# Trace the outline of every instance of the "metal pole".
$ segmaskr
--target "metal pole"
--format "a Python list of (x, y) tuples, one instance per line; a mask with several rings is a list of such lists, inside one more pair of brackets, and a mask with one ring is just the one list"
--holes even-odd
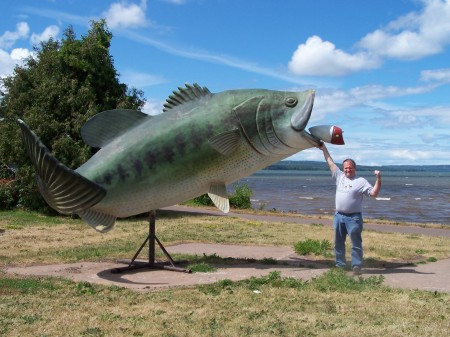
[(155, 243), (156, 233), (155, 229), (156, 215), (156, 211), (152, 209), (149, 213), (149, 264), (154, 266), (155, 262)]
[[(110, 271), (113, 273), (120, 273), (125, 271), (129, 271), (144, 268), (157, 268), (190, 273), (192, 270), (176, 267), (174, 261), (170, 255), (156, 236), (156, 211), (152, 209), (149, 213), (149, 233), (146, 239), (139, 249), (135, 254), (131, 261), (127, 260), (120, 260), (117, 262), (129, 264), (128, 267), (114, 268)], [(172, 266), (167, 266), (165, 262), (159, 262), (159, 263), (155, 261), (155, 242), (157, 243), (169, 261), (168, 262)], [(148, 239), (148, 248), (149, 250), (148, 263), (140, 261), (135, 261), (141, 251), (144, 247)], [(185, 262), (187, 261), (179, 261), (179, 263)]]

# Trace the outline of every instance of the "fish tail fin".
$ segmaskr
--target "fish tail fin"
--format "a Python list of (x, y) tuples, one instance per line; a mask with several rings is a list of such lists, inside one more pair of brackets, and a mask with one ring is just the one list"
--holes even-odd
[(38, 188), (47, 203), (55, 210), (63, 214), (83, 213), (91, 207), (101, 201), (107, 193), (102, 187), (82, 176), (78, 173), (68, 168), (58, 161), (49, 151), (36, 135), (22, 120), (18, 119), (18, 122), (22, 131), (23, 138), (30, 158), (36, 171)]

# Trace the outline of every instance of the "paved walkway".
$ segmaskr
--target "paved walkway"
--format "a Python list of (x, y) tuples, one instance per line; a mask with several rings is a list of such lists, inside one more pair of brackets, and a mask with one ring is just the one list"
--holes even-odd
[[(115, 285), (138, 290), (145, 290), (176, 286), (192, 286), (213, 283), (223, 279), (238, 280), (266, 275), (273, 271), (280, 271), (282, 276), (308, 280), (325, 272), (329, 269), (327, 265), (308, 260), (298, 255), (289, 247), (270, 247), (191, 243), (166, 247), (170, 254), (179, 253), (202, 255), (216, 255), (221, 257), (242, 258), (261, 260), (265, 258), (276, 259), (278, 264), (272, 265), (257, 263), (250, 263), (219, 266), (218, 271), (209, 273), (187, 273), (153, 269), (145, 269), (117, 274), (110, 271), (123, 265), (117, 263), (109, 262), (85, 262), (73, 264), (24, 267), (8, 267), (6, 272), (25, 275), (62, 276), (78, 281), (85, 281), (108, 285)], [(384, 276), (386, 285), (400, 288), (417, 289), (450, 293), (450, 259), (448, 259), (422, 265), (393, 268), (369, 268), (363, 269), (364, 277), (380, 275)]]
[[(62, 276), (77, 281), (85, 281), (108, 285), (115, 285), (143, 291), (174, 286), (192, 286), (203, 284), (213, 283), (223, 279), (238, 280), (266, 275), (273, 271), (280, 271), (282, 276), (308, 280), (325, 272), (329, 269), (328, 265), (297, 255), (291, 247), (271, 247), (194, 243), (189, 243), (165, 247), (170, 254), (181, 253), (193, 255), (211, 255), (215, 254), (223, 258), (242, 258), (260, 260), (267, 258), (277, 260), (277, 265), (272, 265), (257, 263), (249, 263), (219, 266), (218, 271), (209, 273), (186, 273), (155, 269), (145, 269), (117, 274), (110, 271), (123, 265), (113, 262), (86, 262), (71, 264), (6, 268), (6, 272), (24, 275)], [(402, 288), (444, 292), (450, 293), (450, 258), (432, 263), (415, 266), (407, 266), (392, 268), (363, 268), (363, 277), (383, 275), (385, 279), (384, 284), (394, 287)], [(257, 219), (263, 221), (292, 221), (301, 223), (318, 222), (331, 226), (331, 220), (323, 219), (307, 219), (298, 217), (268, 216), (234, 213), (224, 214), (213, 210), (197, 209), (180, 206), (175, 206), (165, 209), (173, 211), (239, 217)], [(399, 232), (450, 237), (450, 230), (435, 228), (425, 228), (419, 227), (376, 225), (367, 224), (366, 228), (382, 231)]]

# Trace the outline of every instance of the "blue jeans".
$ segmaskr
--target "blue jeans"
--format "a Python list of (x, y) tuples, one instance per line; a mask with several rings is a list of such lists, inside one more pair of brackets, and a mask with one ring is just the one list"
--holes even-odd
[(363, 223), (362, 213), (343, 214), (336, 211), (334, 218), (335, 243), (334, 252), (335, 250), (336, 267), (346, 267), (345, 248), (345, 243), (347, 234), (350, 238), (352, 243), (352, 250), (351, 255), (352, 259), (351, 266), (352, 268), (356, 266), (361, 267), (363, 259), (362, 237)]

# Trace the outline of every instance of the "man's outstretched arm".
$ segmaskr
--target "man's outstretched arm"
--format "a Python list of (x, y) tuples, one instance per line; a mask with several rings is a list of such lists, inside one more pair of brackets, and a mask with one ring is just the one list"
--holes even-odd
[(322, 141), (322, 143), (318, 148), (322, 150), (326, 161), (329, 166), (330, 170), (334, 173), (334, 172), (337, 168), (337, 166), (334, 162), (325, 144)]

